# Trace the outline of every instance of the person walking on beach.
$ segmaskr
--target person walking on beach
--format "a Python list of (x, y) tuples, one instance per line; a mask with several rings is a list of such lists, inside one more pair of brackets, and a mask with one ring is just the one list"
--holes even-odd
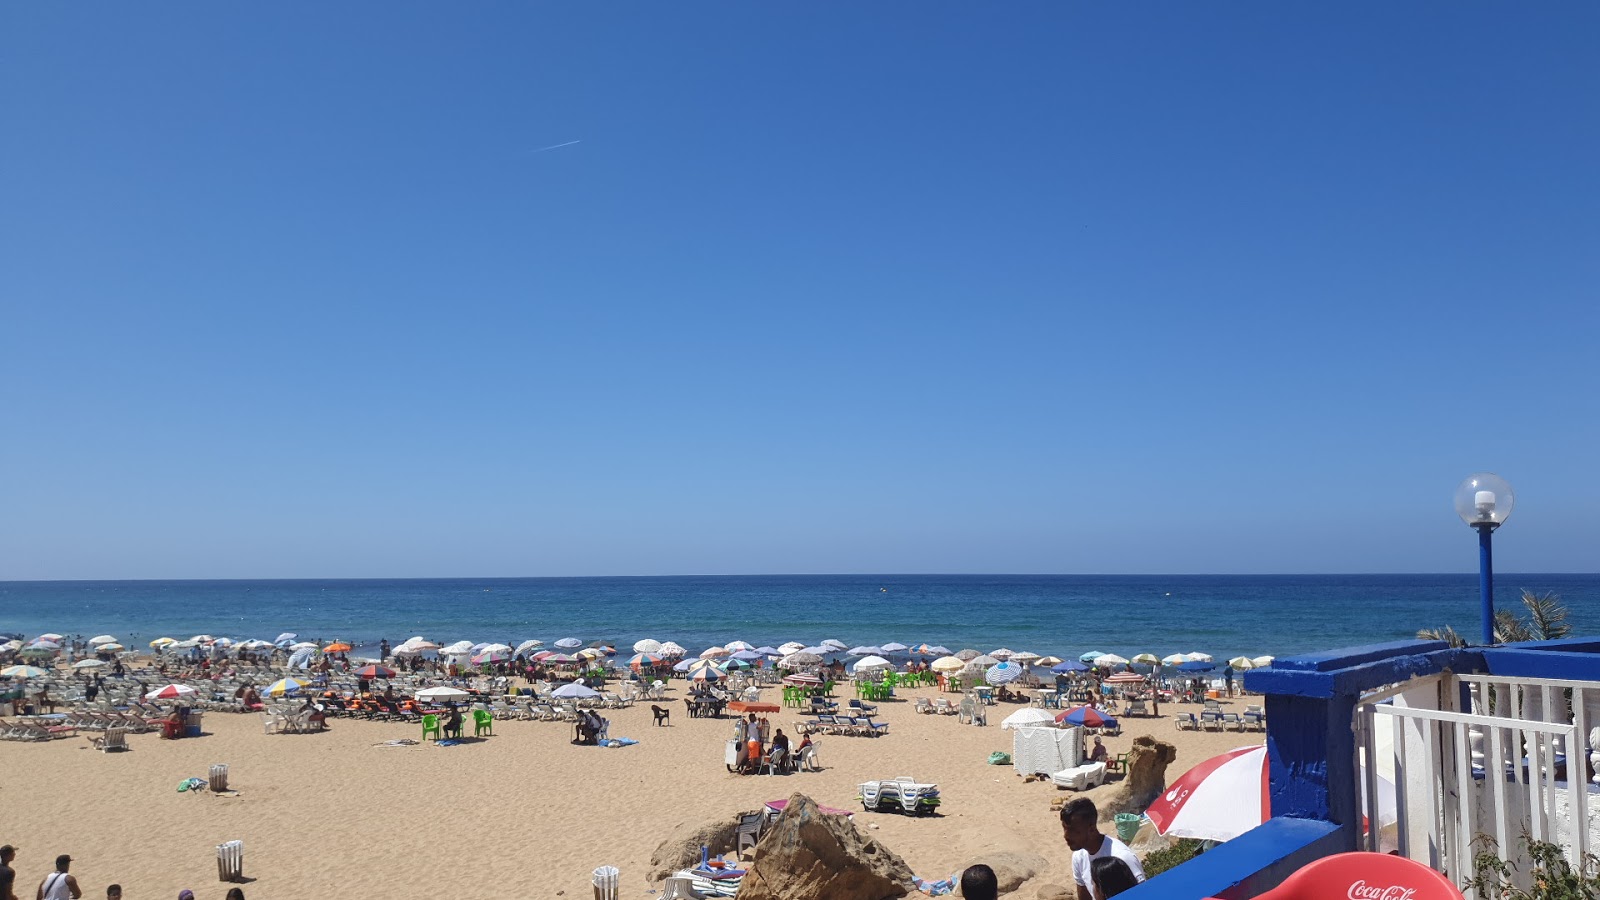
[(1224, 670), (1225, 684), (1227, 696), (1233, 697), (1234, 670), (1231, 665)]
[(1092, 869), (1093, 860), (1110, 856), (1123, 860), (1140, 883), (1146, 879), (1138, 859), (1127, 846), (1117, 839), (1103, 835), (1097, 830), (1098, 812), (1093, 801), (1083, 796), (1068, 802), (1061, 810), (1060, 819), (1065, 840), (1072, 852), (1072, 866), (1078, 900), (1094, 900)]
[(7, 844), (0, 847), (0, 900), (18, 900), (14, 891), (15, 883), (15, 872), (11, 867), (16, 851), (14, 846)]
[(62, 854), (56, 858), (56, 869), (40, 883), (35, 900), (79, 900), (82, 894), (75, 877), (68, 872), (72, 859), (71, 855)]

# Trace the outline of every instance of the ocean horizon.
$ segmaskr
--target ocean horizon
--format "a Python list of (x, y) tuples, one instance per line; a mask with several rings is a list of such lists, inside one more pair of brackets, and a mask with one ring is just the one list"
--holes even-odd
[[(1001, 647), (1072, 658), (1092, 650), (1122, 654), (1206, 651), (1220, 660), (1235, 656), (1284, 655), (1414, 637), (1416, 629), (1450, 625), (1472, 640), (1480, 631), (1476, 573), (1335, 575), (714, 575), (381, 579), (234, 579), (0, 582), (0, 633), (114, 634), (137, 649), (159, 636), (182, 638), (196, 634), (269, 639), (286, 630), (311, 639), (344, 639), (361, 651), (419, 633), (437, 641), (606, 640), (624, 653), (641, 638), (676, 641), (693, 651), (737, 639), (763, 645), (834, 638), (850, 644), (927, 643), (986, 651)], [(1496, 573), (1496, 606), (1520, 611), (1522, 589), (1560, 595), (1575, 634), (1600, 634), (1600, 573)]]

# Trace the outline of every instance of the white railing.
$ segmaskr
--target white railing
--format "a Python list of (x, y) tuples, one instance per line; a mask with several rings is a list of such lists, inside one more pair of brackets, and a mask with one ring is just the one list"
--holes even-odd
[[(1514, 881), (1526, 881), (1529, 868), (1524, 838), (1561, 845), (1571, 863), (1577, 866), (1594, 843), (1591, 808), (1598, 806), (1587, 782), (1583, 739), (1588, 722), (1597, 720), (1600, 683), (1467, 675), (1418, 680), (1363, 697), (1355, 721), (1364, 810), (1368, 821), (1365, 849), (1392, 849), (1443, 871), (1460, 885), (1474, 876), (1473, 854), (1490, 848), (1474, 842), (1481, 834), (1493, 838), (1495, 853), (1514, 866)], [(1392, 761), (1393, 783), (1382, 780), (1379, 771)], [(1381, 826), (1389, 819), (1396, 820), (1392, 833)]]

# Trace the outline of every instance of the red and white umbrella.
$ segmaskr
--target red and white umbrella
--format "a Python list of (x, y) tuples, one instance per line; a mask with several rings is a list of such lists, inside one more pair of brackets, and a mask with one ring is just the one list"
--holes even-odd
[(396, 670), (381, 665), (371, 664), (355, 670), (355, 674), (360, 678), (371, 679), (388, 679), (393, 678), (397, 674)]
[[(1161, 835), (1220, 841), (1230, 840), (1264, 823), (1270, 816), (1267, 748), (1263, 745), (1239, 748), (1204, 761), (1180, 776), (1145, 812)], [(1380, 816), (1383, 825), (1396, 821), (1393, 784), (1379, 776)]]
[(181, 684), (170, 684), (144, 694), (146, 700), (176, 700), (194, 696), (198, 693), (195, 688)]
[(1145, 681), (1144, 676), (1134, 672), (1121, 672), (1104, 679), (1104, 683), (1113, 685), (1134, 684), (1140, 684)]

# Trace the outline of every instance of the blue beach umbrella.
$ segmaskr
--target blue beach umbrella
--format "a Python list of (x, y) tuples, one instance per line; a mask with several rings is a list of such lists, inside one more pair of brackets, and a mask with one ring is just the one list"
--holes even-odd
[(724, 678), (724, 673), (714, 666), (708, 666), (695, 670), (690, 677), (692, 681), (703, 682), (713, 682), (718, 681)]
[(782, 656), (781, 651), (773, 647), (764, 645), (755, 649), (753, 652), (759, 654), (764, 657), (771, 656)]
[(1088, 667), (1084, 663), (1074, 660), (1066, 660), (1050, 668), (1052, 672), (1058, 674), (1065, 674), (1069, 673), (1087, 671)]
[(764, 657), (761, 652), (754, 650), (739, 650), (732, 655), (732, 659), (748, 662), (760, 660)]
[(897, 642), (890, 642), (885, 644), (881, 645), (882, 649), (887, 652), (896, 653), (905, 651), (909, 649), (905, 644)]
[(1006, 661), (991, 667), (984, 673), (985, 681), (991, 685), (998, 685), (1011, 683), (1022, 675), (1022, 666)]
[(555, 646), (565, 649), (577, 648), (582, 646), (583, 642), (575, 638), (569, 637), (555, 641)]
[(1088, 727), (1115, 727), (1117, 723), (1114, 717), (1102, 711), (1086, 706), (1079, 706), (1056, 716), (1056, 722)]
[(1107, 655), (1105, 651), (1100, 651), (1096, 650), (1081, 654), (1079, 660), (1085, 663), (1091, 663), (1098, 657)]
[(1214, 663), (1196, 660), (1186, 662), (1177, 666), (1176, 669), (1181, 672), (1192, 673), (1201, 673), (1213, 671), (1217, 668)]
[(880, 656), (884, 655), (884, 649), (880, 647), (871, 645), (863, 645), (849, 649), (848, 654), (854, 656)]

